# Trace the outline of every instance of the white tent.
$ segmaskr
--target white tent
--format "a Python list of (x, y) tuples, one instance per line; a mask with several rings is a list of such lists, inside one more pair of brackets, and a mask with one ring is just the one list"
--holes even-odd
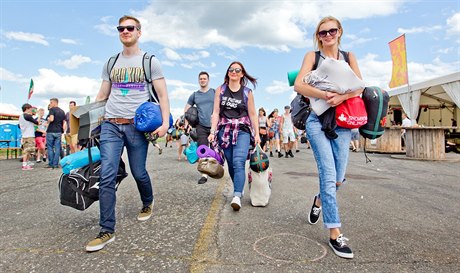
[[(413, 122), (419, 115), (420, 108), (423, 108), (425, 113), (428, 110), (439, 109), (439, 113), (436, 113), (436, 119), (439, 120), (439, 124), (445, 126), (450, 125), (450, 118), (443, 122), (443, 115), (442, 111), (446, 109), (450, 112), (450, 117), (458, 120), (460, 104), (460, 72), (453, 73), (410, 85), (409, 87), (406, 85), (391, 89), (388, 92), (390, 96), (397, 96), (401, 106), (404, 111)], [(428, 124), (431, 120), (428, 116)]]

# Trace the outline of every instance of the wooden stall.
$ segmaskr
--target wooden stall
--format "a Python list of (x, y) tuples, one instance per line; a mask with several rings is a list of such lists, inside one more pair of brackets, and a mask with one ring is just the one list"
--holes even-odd
[(454, 129), (457, 127), (411, 127), (406, 129), (405, 140), (406, 138), (406, 157), (415, 159), (428, 160), (441, 160), (445, 159), (445, 130)]
[(401, 142), (401, 132), (402, 128), (398, 126), (394, 126), (390, 127), (385, 127), (385, 131), (383, 135), (379, 138), (373, 141), (367, 140), (361, 137), (361, 147), (366, 147), (366, 151), (381, 153), (404, 153), (402, 149)]

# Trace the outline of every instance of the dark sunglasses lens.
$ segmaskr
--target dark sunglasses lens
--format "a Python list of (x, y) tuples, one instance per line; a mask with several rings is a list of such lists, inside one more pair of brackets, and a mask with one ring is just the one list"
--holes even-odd
[(242, 70), (238, 68), (230, 68), (228, 71), (228, 72), (233, 73), (233, 72), (238, 73), (240, 73)]
[(126, 29), (130, 32), (134, 31), (135, 27), (136, 26), (118, 26), (117, 29), (120, 33), (124, 31)]
[(331, 36), (333, 36), (337, 34), (338, 29), (334, 29), (336, 28), (332, 29), (331, 29), (328, 31)]
[(317, 33), (319, 34), (318, 35), (321, 37), (325, 37), (327, 35), (327, 31), (321, 31)]

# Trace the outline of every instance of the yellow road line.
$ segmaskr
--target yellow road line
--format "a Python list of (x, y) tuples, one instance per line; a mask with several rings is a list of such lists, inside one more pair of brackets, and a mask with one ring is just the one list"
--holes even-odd
[(224, 202), (223, 193), (227, 179), (231, 179), (227, 176), (223, 179), (221, 179), (220, 183), (217, 188), (216, 193), (212, 202), (206, 218), (195, 245), (192, 255), (192, 261), (190, 267), (190, 273), (198, 273), (203, 272), (207, 264), (212, 258), (209, 254), (210, 249), (211, 245), (215, 243), (216, 234), (216, 228), (220, 209), (223, 202)]

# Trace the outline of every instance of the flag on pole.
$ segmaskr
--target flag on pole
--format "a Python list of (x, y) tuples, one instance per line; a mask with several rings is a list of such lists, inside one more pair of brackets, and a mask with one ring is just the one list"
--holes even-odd
[(29, 101), (33, 93), (34, 89), (34, 84), (33, 79), (31, 79), (30, 84), (28, 95), (28, 99)]
[(389, 43), (390, 50), (393, 64), (391, 82), (390, 80), (389, 87), (391, 88), (403, 85), (408, 83), (408, 78), (407, 59), (406, 52), (405, 37), (405, 33)]

